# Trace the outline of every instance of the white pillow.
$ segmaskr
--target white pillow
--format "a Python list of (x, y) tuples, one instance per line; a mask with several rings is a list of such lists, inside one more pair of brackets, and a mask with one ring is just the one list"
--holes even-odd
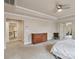
[(64, 39), (69, 40), (73, 39), (72, 38), (72, 35), (67, 35), (67, 37), (66, 35)]

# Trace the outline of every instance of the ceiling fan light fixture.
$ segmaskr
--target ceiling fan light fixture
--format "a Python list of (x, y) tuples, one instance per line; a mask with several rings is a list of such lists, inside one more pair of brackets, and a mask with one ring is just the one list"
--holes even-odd
[(61, 8), (56, 11), (60, 12), (62, 11), (62, 10)]
[(57, 12), (61, 12), (62, 10), (62, 5), (58, 4), (60, 5), (57, 5)]
[(58, 10), (59, 9), (62, 8), (62, 5), (57, 5)]

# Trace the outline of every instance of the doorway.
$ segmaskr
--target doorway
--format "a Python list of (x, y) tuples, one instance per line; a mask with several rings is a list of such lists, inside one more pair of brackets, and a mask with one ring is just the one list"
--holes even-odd
[(6, 43), (8, 47), (10, 47), (22, 45), (24, 44), (24, 21), (22, 20), (17, 20), (11, 19), (7, 19), (6, 22)]
[(64, 23), (59, 23), (59, 27), (60, 39), (72, 39), (73, 36), (71, 35), (75, 34), (73, 32), (73, 23), (71, 22), (62, 22)]

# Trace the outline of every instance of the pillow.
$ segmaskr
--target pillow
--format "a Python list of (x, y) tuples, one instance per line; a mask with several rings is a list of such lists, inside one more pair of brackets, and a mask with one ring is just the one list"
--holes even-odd
[(67, 37), (66, 35), (64, 39), (69, 40), (73, 39), (72, 38), (72, 36), (71, 35), (67, 35)]

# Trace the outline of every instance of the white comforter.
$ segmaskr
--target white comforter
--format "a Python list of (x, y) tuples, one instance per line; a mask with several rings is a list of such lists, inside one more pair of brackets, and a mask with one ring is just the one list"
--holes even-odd
[(53, 46), (53, 48), (51, 49), (51, 53), (52, 51), (54, 55), (55, 54), (57, 56), (62, 58), (63, 59), (75, 59), (75, 40), (63, 40), (58, 42)]

